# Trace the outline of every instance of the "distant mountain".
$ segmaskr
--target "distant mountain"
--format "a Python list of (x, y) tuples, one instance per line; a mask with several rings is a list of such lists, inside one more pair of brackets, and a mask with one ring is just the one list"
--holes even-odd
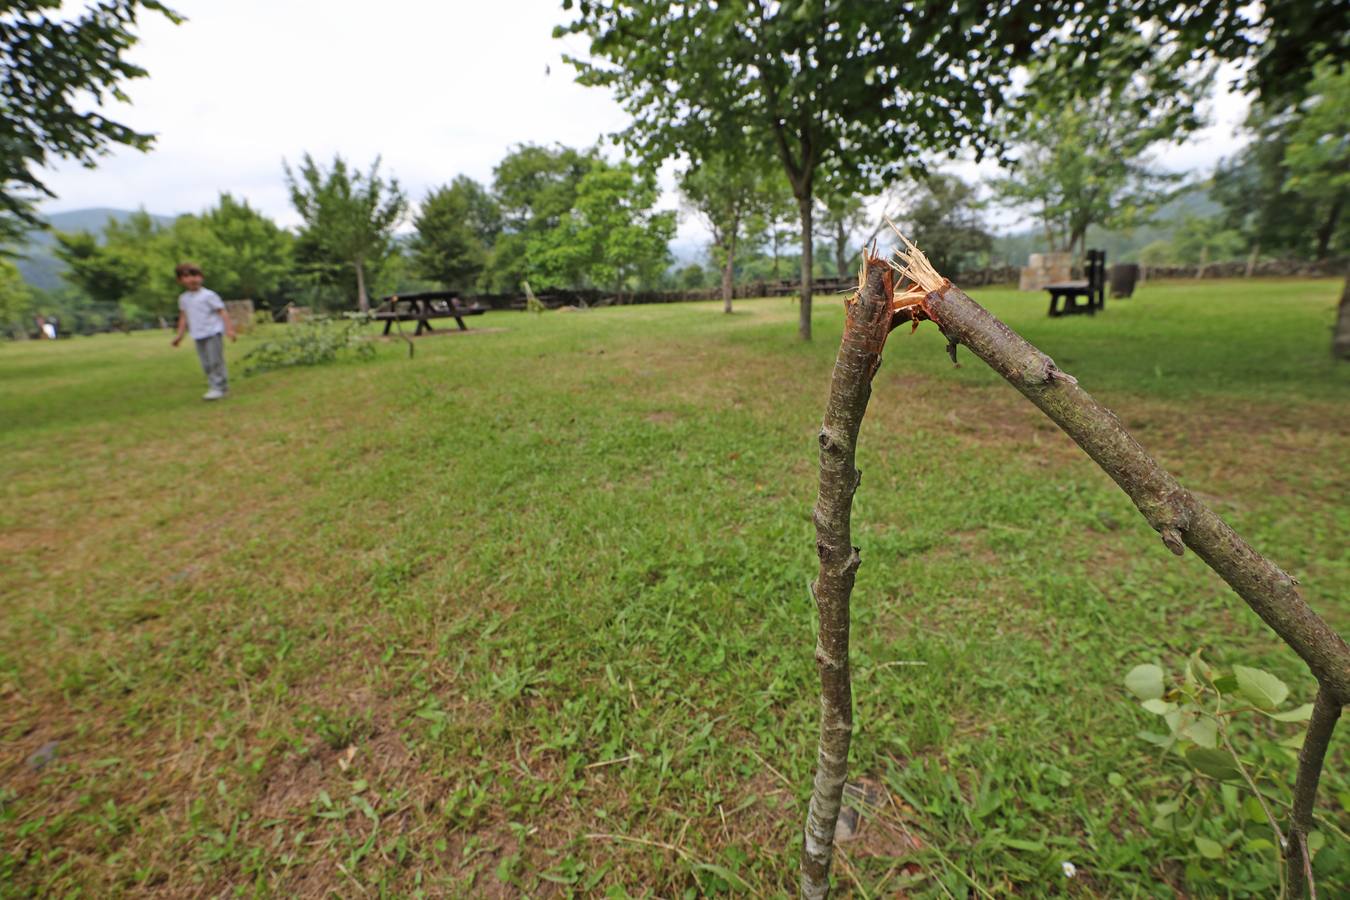
[[(28, 233), (26, 242), (17, 249), (24, 257), (14, 260), (22, 276), (32, 286), (42, 290), (55, 290), (65, 285), (60, 276), (66, 266), (53, 254), (56, 243), (53, 231), (69, 232), (88, 231), (99, 234), (110, 218), (121, 223), (134, 215), (135, 211), (107, 208), (88, 208), (48, 214), (45, 218), (50, 226), (50, 230), (33, 230)], [(151, 218), (160, 226), (171, 225), (176, 217), (152, 214)]]
[[(1108, 263), (1136, 261), (1139, 250), (1157, 240), (1169, 240), (1177, 227), (1188, 217), (1204, 218), (1217, 214), (1222, 208), (1208, 196), (1208, 185), (1195, 185), (1185, 190), (1160, 208), (1150, 223), (1128, 230), (1105, 230), (1094, 226), (1088, 229), (1086, 241), (1087, 248), (1106, 250)], [(1031, 253), (1044, 252), (1049, 249), (1047, 240), (1039, 229), (1034, 228), (1012, 234), (995, 236), (993, 254), (995, 261), (1017, 266), (1025, 266)]]

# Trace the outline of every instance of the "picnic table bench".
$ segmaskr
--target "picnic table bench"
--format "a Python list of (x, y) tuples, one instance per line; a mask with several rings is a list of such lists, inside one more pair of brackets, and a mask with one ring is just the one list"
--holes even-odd
[[(1049, 317), (1082, 313), (1093, 314), (1104, 307), (1106, 277), (1105, 250), (1088, 250), (1085, 266), (1086, 280), (1080, 281), (1057, 282), (1045, 285), (1045, 289), (1050, 293)], [(1077, 301), (1080, 297), (1086, 300), (1082, 305)]]
[[(457, 292), (445, 291), (431, 291), (398, 295), (391, 295), (382, 299), (379, 305), (371, 314), (373, 319), (385, 321), (383, 334), (388, 335), (395, 321), (418, 321), (414, 336), (434, 330), (429, 320), (437, 318), (454, 318), (461, 330), (468, 330), (463, 317), (483, 314), (487, 308), (479, 305), (465, 305), (460, 302)], [(406, 304), (401, 310), (400, 304)]]

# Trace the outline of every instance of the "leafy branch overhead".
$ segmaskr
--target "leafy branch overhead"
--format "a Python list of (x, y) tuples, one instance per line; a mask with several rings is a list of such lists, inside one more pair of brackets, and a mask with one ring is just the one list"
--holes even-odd
[(52, 11), (58, 4), (41, 0), (3, 0), (0, 9), (0, 127), (0, 237), (16, 237), (22, 226), (41, 225), (33, 204), (51, 193), (38, 172), (56, 158), (70, 159), (89, 166), (113, 144), (147, 150), (154, 137), (110, 118), (98, 110), (109, 100), (127, 101), (122, 83), (146, 76), (145, 70), (126, 59), (126, 53), (137, 42), (136, 28), (143, 12), (158, 13), (177, 23), (182, 18), (157, 0), (106, 0), (67, 17)]

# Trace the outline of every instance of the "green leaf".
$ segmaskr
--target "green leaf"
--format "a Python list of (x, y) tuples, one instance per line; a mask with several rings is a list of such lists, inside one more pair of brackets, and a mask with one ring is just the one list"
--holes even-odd
[(1241, 774), (1230, 755), (1226, 752), (1211, 748), (1195, 747), (1186, 751), (1185, 756), (1188, 763), (1198, 771), (1218, 780), (1234, 780), (1240, 778)]
[(1182, 736), (1190, 740), (1201, 747), (1212, 749), (1217, 746), (1217, 721), (1207, 716), (1200, 716), (1185, 726), (1182, 731)]
[(1219, 859), (1223, 857), (1224, 853), (1224, 848), (1218, 843), (1210, 839), (1197, 835), (1194, 840), (1197, 849), (1204, 858), (1211, 859)]
[(1283, 722), (1301, 722), (1310, 720), (1313, 709), (1313, 703), (1308, 703), (1291, 710), (1284, 712), (1268, 714), (1269, 718)]
[(1262, 670), (1236, 665), (1233, 668), (1240, 692), (1254, 705), (1263, 710), (1273, 710), (1288, 697), (1289, 689), (1280, 679)]
[(1260, 801), (1254, 796), (1249, 795), (1245, 799), (1243, 805), (1243, 811), (1247, 819), (1251, 822), (1261, 824), (1267, 821), (1264, 809)]
[(1125, 678), (1125, 685), (1128, 690), (1141, 700), (1147, 700), (1160, 699), (1164, 693), (1164, 672), (1159, 666), (1151, 664), (1143, 664), (1132, 668)]
[(1232, 693), (1238, 690), (1238, 683), (1236, 678), (1231, 675), (1225, 675), (1213, 680), (1213, 686), (1221, 693)]
[(1176, 705), (1160, 699), (1155, 698), (1144, 700), (1141, 705), (1146, 711), (1159, 715), (1164, 715), (1176, 709)]

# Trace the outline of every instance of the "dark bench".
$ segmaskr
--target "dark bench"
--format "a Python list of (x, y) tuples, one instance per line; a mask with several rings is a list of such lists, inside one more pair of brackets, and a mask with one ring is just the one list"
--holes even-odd
[[(1085, 266), (1086, 280), (1052, 283), (1044, 287), (1050, 293), (1049, 312), (1050, 317), (1084, 313), (1091, 315), (1104, 307), (1106, 277), (1105, 250), (1088, 250)], [(1082, 298), (1086, 301), (1080, 304), (1078, 298)]]
[(373, 319), (385, 321), (383, 334), (388, 335), (395, 321), (418, 321), (414, 336), (434, 330), (429, 320), (439, 318), (454, 318), (461, 330), (468, 330), (463, 317), (483, 314), (487, 308), (482, 306), (461, 304), (457, 292), (432, 291), (384, 297), (372, 315)]

